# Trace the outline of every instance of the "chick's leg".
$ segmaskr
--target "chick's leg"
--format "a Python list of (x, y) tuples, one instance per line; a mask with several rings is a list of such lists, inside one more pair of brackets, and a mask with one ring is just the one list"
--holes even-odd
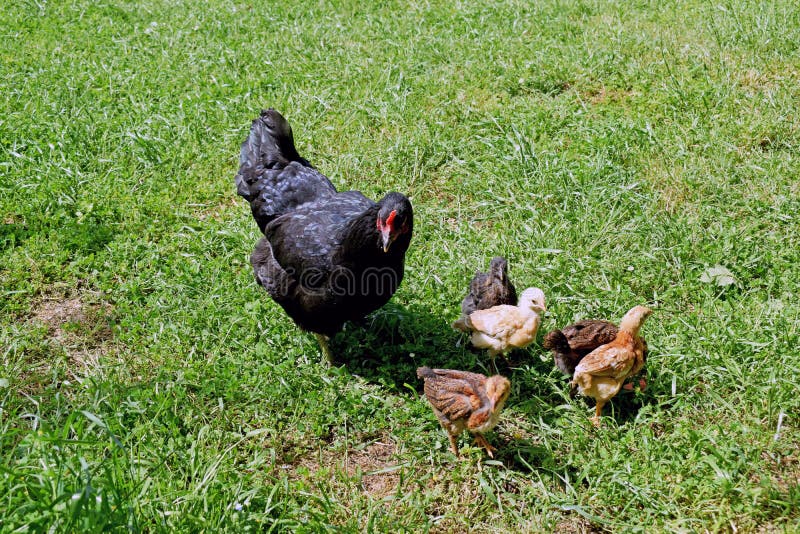
[(497, 450), (486, 440), (484, 436), (480, 434), (475, 434), (475, 440), (479, 446), (483, 447), (491, 458), (495, 458), (493, 452)]
[(456, 457), (459, 457), (459, 452), (457, 444), (456, 436), (452, 434), (448, 433), (449, 438), (450, 442), (451, 448)]
[(491, 350), (491, 348), (488, 352), (491, 359), (491, 362), (494, 372), (497, 373), (499, 372), (498, 369), (496, 362), (496, 357), (499, 351)]
[(600, 420), (603, 408), (606, 402), (607, 401), (602, 401), (598, 400), (596, 403), (596, 408), (595, 415), (592, 419), (592, 422), (595, 427), (600, 427)]
[(333, 357), (329, 345), (329, 338), (324, 335), (315, 333), (315, 337), (316, 337), (321, 349), (323, 355), (325, 359), (326, 364), (330, 366), (333, 362)]

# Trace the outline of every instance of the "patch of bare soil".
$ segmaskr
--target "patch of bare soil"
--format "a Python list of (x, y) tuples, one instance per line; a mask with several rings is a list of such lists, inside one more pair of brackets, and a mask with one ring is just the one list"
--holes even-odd
[(357, 471), (362, 473), (361, 483), (365, 491), (374, 496), (381, 497), (391, 494), (396, 488), (399, 483), (400, 478), (396, 471), (384, 472), (379, 472), (388, 469), (395, 465), (392, 459), (396, 451), (395, 444), (387, 440), (387, 442), (374, 442), (363, 450), (353, 452), (346, 467), (349, 473), (355, 475)]
[(79, 370), (82, 374), (98, 365), (98, 360), (108, 351), (113, 335), (110, 324), (111, 320), (112, 307), (98, 292), (83, 291), (74, 294), (60, 295), (56, 292), (44, 296), (33, 308), (30, 319), (31, 323), (45, 326), (50, 339), (63, 347), (68, 356), (69, 364), (68, 373), (74, 375)]
[[(794, 454), (773, 457), (765, 452), (761, 456), (767, 463), (767, 468), (766, 473), (773, 484), (781, 493), (788, 493), (791, 487), (795, 487), (800, 485), (800, 457)], [(763, 476), (765, 473), (759, 473), (758, 475), (754, 474), (751, 480), (757, 482), (759, 476)]]
[(583, 517), (575, 515), (558, 522), (553, 532), (560, 534), (594, 534), (604, 532), (594, 527), (590, 521)]
[(748, 69), (742, 72), (738, 77), (738, 82), (741, 87), (747, 90), (750, 96), (752, 96), (757, 93), (770, 93), (779, 90), (782, 85), (787, 85), (795, 83), (800, 76), (800, 72), (788, 65), (783, 64), (781, 65), (773, 65), (762, 70)]
[(688, 209), (694, 209), (693, 204), (697, 200), (684, 182), (674, 173), (679, 172), (669, 168), (665, 162), (656, 159), (650, 162), (643, 173), (643, 176), (652, 187), (659, 192), (659, 208), (669, 214), (674, 215), (682, 212)]
[(396, 450), (396, 446), (387, 435), (378, 440), (373, 442), (360, 450), (349, 450), (345, 452), (325, 449), (303, 457), (293, 467), (294, 472), (299, 467), (304, 467), (313, 473), (326, 469), (343, 471), (348, 477), (355, 478), (360, 476), (360, 483), (365, 492), (376, 498), (381, 498), (391, 494), (395, 491), (400, 481), (400, 476), (397, 471), (392, 469), (397, 464), (393, 460)]
[(34, 321), (41, 323), (48, 327), (52, 337), (58, 340), (65, 338), (66, 333), (63, 327), (69, 323), (83, 323), (86, 319), (85, 305), (80, 298), (61, 299), (44, 300), (33, 310), (33, 317)]
[(620, 102), (639, 95), (634, 91), (610, 88), (600, 87), (585, 92), (584, 94), (591, 104), (595, 105)]

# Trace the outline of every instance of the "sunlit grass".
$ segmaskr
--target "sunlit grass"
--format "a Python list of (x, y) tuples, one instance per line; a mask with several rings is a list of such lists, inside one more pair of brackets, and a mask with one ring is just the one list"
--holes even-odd
[[(77, 2), (14, 2), (0, 12), (0, 473), (0, 531), (253, 531), (257, 530), (434, 531), (792, 531), (798, 529), (800, 461), (798, 457), (800, 225), (797, 101), (800, 96), (800, 9), (792, 2), (538, 2), (404, 3), (318, 2), (314, 4), (138, 2)], [(299, 150), (338, 186), (379, 198), (387, 189), (407, 192), (415, 206), (415, 230), (403, 285), (388, 306), (334, 338), (333, 347), (344, 366), (324, 368), (313, 337), (300, 332), (255, 283), (247, 260), (258, 231), (233, 185), (240, 145), (260, 108), (277, 107), (292, 122)], [(649, 303), (656, 311), (642, 329), (650, 348), (647, 391), (621, 395), (607, 407), (601, 430), (589, 426), (590, 403), (569, 400), (566, 383), (538, 344), (512, 355), (512, 396), (491, 441), (501, 449), (494, 462), (462, 437), (462, 462), (448, 453), (446, 436), (421, 398), (414, 370), (420, 364), (488, 372), (488, 361), (449, 328), (471, 275), (497, 253), (507, 256), (517, 287), (540, 286), (549, 298), (543, 331), (584, 317), (617, 320), (634, 304)], [(733, 284), (720, 285), (703, 274), (718, 265), (730, 270)]]

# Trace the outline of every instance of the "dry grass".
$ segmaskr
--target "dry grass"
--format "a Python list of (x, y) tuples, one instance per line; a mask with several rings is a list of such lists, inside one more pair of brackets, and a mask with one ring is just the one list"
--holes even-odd
[(300, 457), (290, 468), (290, 476), (296, 479), (303, 478), (297, 472), (297, 468), (303, 468), (312, 473), (317, 473), (322, 471), (351, 480), (357, 480), (363, 492), (375, 499), (380, 499), (394, 493), (397, 489), (400, 480), (400, 476), (395, 469), (401, 467), (402, 463), (397, 461), (396, 455), (397, 451), (396, 446), (389, 435), (382, 435), (379, 439), (371, 442), (360, 448), (343, 451), (326, 448), (321, 448), (313, 453)]

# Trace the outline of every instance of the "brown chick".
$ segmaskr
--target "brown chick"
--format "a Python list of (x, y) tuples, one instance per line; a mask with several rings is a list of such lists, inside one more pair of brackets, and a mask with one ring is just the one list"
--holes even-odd
[(621, 321), (617, 335), (613, 341), (597, 348), (580, 361), (576, 367), (571, 386), (571, 397), (577, 392), (596, 399), (596, 411), (592, 424), (599, 426), (601, 413), (605, 404), (618, 393), (626, 378), (637, 374), (644, 365), (645, 344), (639, 333), (642, 323), (653, 311), (644, 306), (636, 306), (627, 312)]
[(488, 309), (494, 306), (506, 304), (514, 306), (517, 302), (517, 296), (515, 287), (508, 277), (507, 259), (498, 256), (491, 259), (489, 271), (485, 273), (478, 271), (471, 281), (469, 293), (461, 302), (461, 317), (452, 324), (453, 329), (469, 332), (467, 317), (476, 310)]
[(497, 354), (503, 354), (515, 348), (523, 348), (535, 340), (541, 320), (541, 316), (546, 310), (544, 292), (538, 288), (527, 288), (521, 295), (517, 306), (503, 305), (473, 312), (467, 319), (468, 326), (472, 332), (471, 341), (475, 347), (488, 349), (490, 357), (494, 359)]
[(490, 445), (483, 435), (493, 429), (497, 424), (501, 410), (510, 393), (510, 382), (504, 376), (496, 375), (488, 378), (484, 375), (462, 371), (419, 367), (416, 375), (424, 380), (424, 392), (438, 420), (448, 434), (452, 451), (457, 457), (459, 454), (456, 439), (465, 429), (474, 434), (476, 442), (486, 450), (491, 458), (495, 449)]
[(568, 326), (560, 330), (556, 329), (548, 333), (545, 337), (543, 343), (544, 348), (552, 351), (556, 365), (565, 375), (572, 376), (577, 365), (582, 358), (600, 346), (611, 342), (617, 337), (618, 327), (609, 321), (597, 320), (583, 320)]

